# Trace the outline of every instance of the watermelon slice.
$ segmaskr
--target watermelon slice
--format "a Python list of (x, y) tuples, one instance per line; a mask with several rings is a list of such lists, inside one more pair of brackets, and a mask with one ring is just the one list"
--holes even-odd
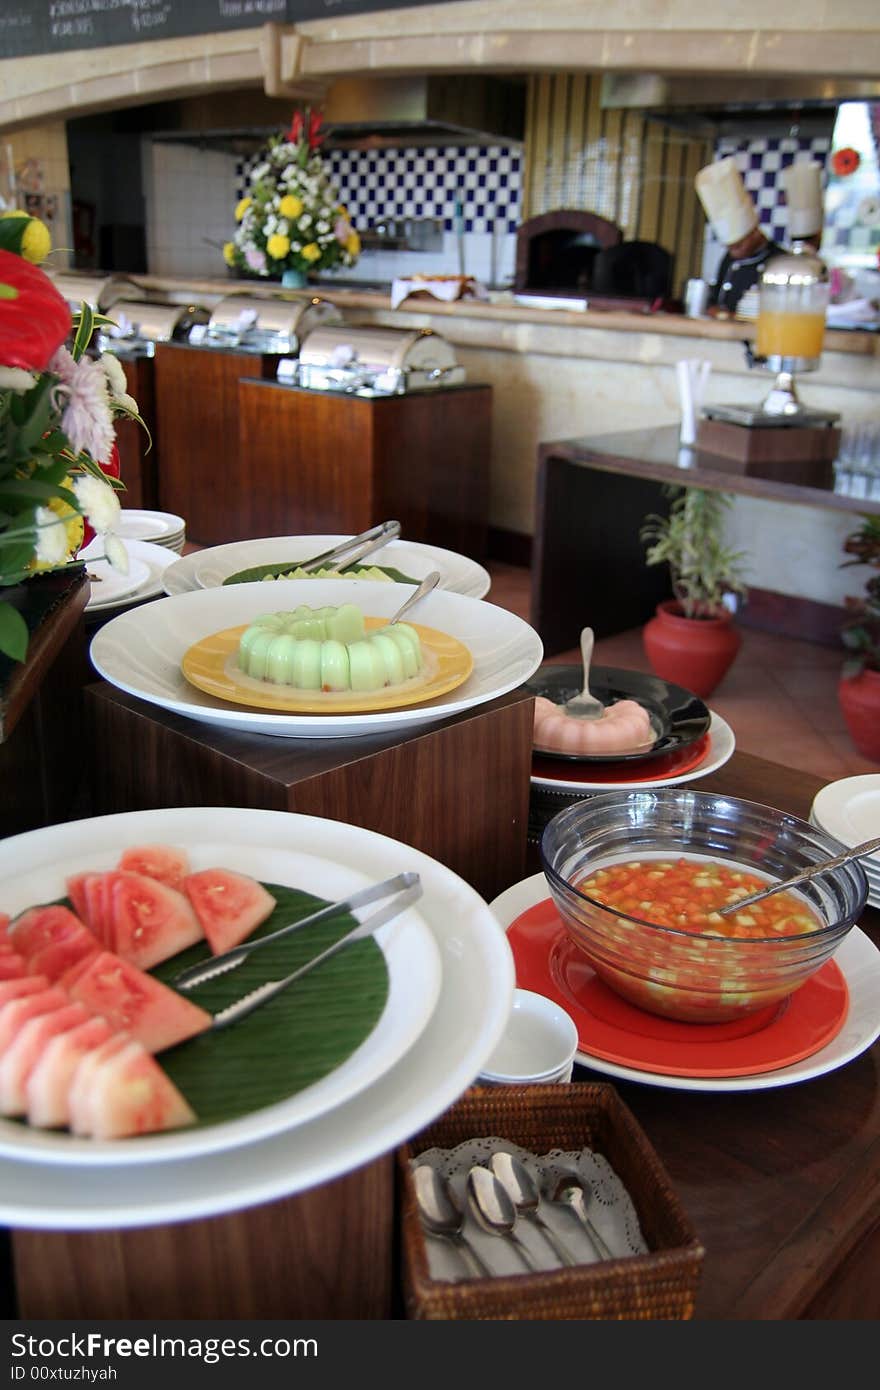
[(0, 958), (0, 981), (24, 977), (28, 972), (28, 967), (23, 958), (14, 952), (4, 952)]
[(109, 905), (109, 922), (105, 945), (123, 959), (145, 970), (175, 955), (203, 939), (203, 931), (189, 902), (183, 894), (146, 875), (125, 871), (115, 871), (106, 876)]
[(10, 1000), (0, 1008), (0, 1057), (5, 1052), (20, 1029), (30, 1018), (67, 1005), (69, 1001), (63, 990), (53, 986)]
[[(73, 967), (80, 971), (71, 982), (67, 977), (63, 982), (72, 998), (106, 1019), (114, 1030), (128, 1032), (150, 1052), (159, 1052), (211, 1027), (213, 1020), (211, 1015), (139, 969), (110, 952), (102, 952), (83, 968)], [(3, 1016), (0, 1010), (0, 1029)]]
[(0, 942), (6, 942), (7, 938), (7, 933), (10, 921), (11, 920), (8, 914), (0, 913)]
[(45, 977), (32, 975), (28, 973), (6, 980), (0, 980), (0, 1009), (6, 1003), (13, 999), (43, 991), (49, 988), (51, 982)]
[[(9, 928), (10, 939), (14, 948), (28, 959), (44, 947), (88, 931), (83, 922), (69, 909), (60, 905), (37, 906), (27, 910), (14, 919)], [(96, 947), (100, 944), (95, 939), (92, 944)]]
[(177, 1128), (194, 1122), (196, 1116), (184, 1098), (148, 1052), (135, 1041), (111, 1050), (110, 1042), (98, 1048), (88, 1069), (84, 1085), (80, 1084), (80, 1073), (90, 1062), (88, 1054), (77, 1070), (70, 1090), (71, 1102), (70, 1123), (74, 1133), (87, 1134), (98, 1140), (109, 1140)]
[(27, 1109), (25, 1084), (28, 1076), (49, 1039), (87, 1021), (91, 1015), (79, 1004), (69, 1004), (31, 1018), (19, 1030), (0, 1060), (0, 1114), (8, 1116), (23, 1115)]
[(28, 1122), (32, 1125), (45, 1128), (64, 1127), (69, 1121), (69, 1090), (73, 1076), (82, 1057), (113, 1036), (112, 1029), (105, 1019), (91, 1016), (87, 1021), (48, 1040), (25, 1083)]
[(117, 869), (138, 873), (157, 880), (169, 887), (180, 891), (185, 877), (190, 871), (190, 862), (187, 853), (181, 849), (165, 845), (150, 844), (128, 848), (123, 852), (117, 865)]
[(81, 891), (85, 895), (87, 910), (85, 919), (89, 928), (104, 946), (108, 946), (109, 926), (109, 904), (107, 890), (109, 874), (105, 873), (93, 873), (85, 876)]
[(91, 1112), (92, 1101), (95, 1094), (95, 1081), (100, 1067), (114, 1055), (129, 1045), (131, 1038), (124, 1033), (113, 1031), (109, 1037), (95, 1048), (84, 1053), (74, 1070), (68, 1090), (68, 1123), (73, 1133), (82, 1136), (90, 1136), (93, 1131)]
[(187, 875), (184, 881), (184, 890), (192, 903), (213, 954), (220, 954), (241, 943), (253, 930), (270, 916), (276, 905), (276, 900), (258, 881), (246, 875), (222, 868), (211, 868)]

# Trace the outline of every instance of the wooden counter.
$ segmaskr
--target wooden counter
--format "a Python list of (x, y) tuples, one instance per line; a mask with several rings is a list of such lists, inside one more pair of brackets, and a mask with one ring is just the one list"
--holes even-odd
[(855, 524), (860, 513), (880, 514), (880, 498), (870, 499), (745, 474), (735, 462), (695, 448), (681, 452), (676, 426), (652, 430), (638, 430), (546, 443), (539, 448), (536, 484), (536, 529), (533, 550), (531, 624), (540, 634), (548, 657), (575, 646), (587, 617), (598, 638), (637, 626), (651, 617), (658, 602), (671, 595), (667, 566), (647, 567), (639, 530), (648, 513), (668, 513), (667, 485), (687, 486), (850, 514)]
[(115, 424), (120, 461), (120, 476), (126, 491), (119, 496), (122, 507), (141, 509), (156, 509), (158, 505), (158, 478), (159, 432), (157, 424), (155, 396), (155, 358), (140, 356), (120, 359), (126, 378), (126, 390), (135, 400), (146, 429), (133, 420), (119, 418)]

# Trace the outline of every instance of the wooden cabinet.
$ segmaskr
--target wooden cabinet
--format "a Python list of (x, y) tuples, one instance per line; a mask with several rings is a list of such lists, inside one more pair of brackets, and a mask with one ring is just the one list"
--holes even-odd
[(155, 509), (158, 505), (158, 479), (159, 433), (156, 416), (155, 395), (155, 363), (152, 357), (120, 359), (125, 374), (127, 391), (137, 403), (139, 412), (146, 426), (146, 430), (136, 422), (120, 417), (116, 423), (117, 444), (120, 458), (120, 475), (126, 490), (120, 496), (121, 506), (142, 509)]
[(492, 388), (478, 385), (374, 398), (301, 389), (266, 381), (246, 380), (239, 387), (238, 472), (224, 481), (225, 499), (233, 514), (239, 537), (316, 533), (357, 533), (391, 517), (400, 520), (403, 538), (456, 550), (478, 561), (485, 558), (487, 540)]
[[(158, 466), (158, 507), (185, 519), (188, 539), (202, 545), (218, 544), (258, 534), (241, 528), (239, 514), (245, 490), (240, 469), (238, 445), (238, 381), (244, 377), (274, 376), (279, 358), (273, 356), (160, 343), (155, 356), (155, 395), (157, 428), (162, 447)], [(262, 534), (279, 534), (278, 526)]]

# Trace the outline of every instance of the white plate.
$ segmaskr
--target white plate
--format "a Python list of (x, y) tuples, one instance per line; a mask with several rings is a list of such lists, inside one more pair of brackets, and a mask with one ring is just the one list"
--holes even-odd
[[(131, 561), (145, 564), (148, 575), (139, 587), (126, 596), (110, 600), (95, 601), (94, 596), (87, 605), (86, 611), (88, 615), (120, 609), (165, 595), (162, 580), (164, 572), (174, 561), (174, 552), (164, 546), (150, 542), (128, 540), (124, 542)], [(96, 555), (103, 555), (103, 541), (97, 536), (78, 556), (88, 561), (90, 552)]]
[[(819, 791), (813, 801), (813, 812), (820, 825), (846, 846), (851, 847), (878, 836), (880, 832), (880, 774), (865, 774), (840, 779), (830, 783)], [(876, 854), (863, 859), (862, 866), (880, 869), (880, 855)]]
[(119, 522), (116, 527), (117, 534), (127, 540), (149, 540), (167, 545), (172, 540), (182, 543), (185, 530), (185, 520), (179, 516), (158, 511), (129, 508), (122, 506)]
[[(546, 789), (563, 791), (606, 790), (616, 787), (631, 787), (635, 790), (671, 786), (699, 779), (719, 769), (729, 760), (735, 749), (735, 737), (729, 724), (717, 712), (711, 712), (708, 746), (704, 757), (700, 764), (688, 771), (667, 777), (648, 780), (630, 780), (622, 776), (619, 781), (591, 781), (586, 775), (582, 778), (553, 779), (534, 774), (530, 775), (532, 784)], [(571, 764), (572, 770), (581, 764)], [(590, 764), (584, 764), (585, 774)]]
[[(270, 538), (236, 542), (194, 552), (176, 563), (165, 575), (166, 593), (173, 594), (221, 585), (227, 577), (244, 569), (281, 560), (290, 554), (292, 566), (299, 560), (306, 560), (348, 539), (345, 535), (309, 535)], [(449, 550), (407, 540), (393, 540), (369, 556), (364, 563), (391, 566), (418, 580), (434, 569), (442, 573), (439, 587), (479, 599), (488, 592), (491, 582), (490, 575), (482, 566), (465, 556)]]
[[(576, 1052), (576, 1062), (589, 1069), (618, 1078), (669, 1089), (726, 1092), (776, 1088), (815, 1078), (835, 1070), (860, 1055), (880, 1037), (880, 953), (866, 934), (855, 926), (846, 936), (832, 957), (844, 976), (849, 993), (849, 1007), (843, 1027), (831, 1041), (811, 1056), (772, 1072), (733, 1077), (698, 1078), (663, 1075), (611, 1062), (582, 1051)], [(505, 931), (522, 913), (551, 896), (544, 873), (538, 873), (512, 886), (493, 900), (489, 907)]]
[(420, 624), (448, 633), (466, 645), (474, 658), (474, 670), (464, 683), (444, 696), (396, 710), (350, 715), (304, 715), (253, 711), (218, 700), (188, 684), (180, 669), (186, 649), (209, 634), (245, 622), (266, 611), (294, 609), (299, 603), (311, 606), (357, 604), (366, 614), (389, 618), (412, 592), (411, 586), (354, 580), (304, 580), (275, 581), (269, 588), (262, 582), (184, 593), (131, 610), (111, 620), (92, 638), (91, 661), (100, 675), (119, 688), (152, 703), (203, 722), (239, 730), (288, 737), (331, 738), (359, 736), (436, 721), (495, 698), (521, 685), (539, 666), (544, 651), (537, 633), (516, 615), (480, 600), (438, 589), (427, 595), (412, 614)]
[[(243, 1144), (312, 1119), (355, 1095), (398, 1061), (426, 1025), (438, 997), (441, 973), (439, 954), (430, 931), (414, 905), (374, 934), (385, 956), (389, 975), (389, 994), (382, 1015), (371, 1033), (346, 1061), (328, 1075), (288, 1099), (227, 1122), (200, 1129), (187, 1129), (113, 1143), (77, 1139), (67, 1133), (45, 1131), (0, 1119), (0, 1154), (55, 1163), (106, 1164), (160, 1161), (203, 1154)], [(41, 831), (0, 841), (0, 898), (4, 911), (14, 915), (29, 906), (63, 896), (66, 877), (88, 866), (100, 872), (114, 867), (124, 846), (131, 842), (124, 815), (104, 831), (104, 821), (87, 820), (68, 824), (51, 842), (58, 859), (47, 858), (47, 841)], [(299, 888), (334, 902), (376, 880), (325, 857), (240, 843), (233, 838), (210, 843), (194, 815), (174, 839), (174, 844), (188, 850), (194, 870), (219, 864), (263, 881)], [(407, 867), (406, 850), (401, 846), (401, 872)], [(296, 844), (296, 830), (291, 827), (290, 844)]]
[[(293, 842), (300, 852), (328, 858), (374, 880), (397, 873), (403, 860), (421, 876), (424, 893), (417, 906), (441, 953), (442, 975), (438, 1002), (422, 1034), (394, 1067), (354, 1098), (304, 1124), (240, 1148), (159, 1164), (66, 1167), (63, 1182), (48, 1181), (46, 1164), (27, 1158), (4, 1160), (0, 1192), (0, 1222), (30, 1229), (103, 1229), (189, 1220), (272, 1201), (336, 1178), (389, 1151), (436, 1118), (474, 1081), (506, 1027), (513, 997), (514, 975), (510, 949), (486, 903), (468, 884), (432, 858), (383, 835), (324, 819), (274, 811), (214, 807), (144, 811), (95, 819), (89, 823), (97, 843), (173, 842), (192, 835), (194, 824), (206, 839), (287, 851)], [(59, 858), (68, 826), (60, 825), (15, 840), (40, 840), (40, 859), (50, 864)]]
[[(86, 559), (86, 569), (90, 579), (91, 589), (90, 598), (87, 604), (87, 610), (114, 604), (126, 598), (144, 585), (150, 576), (150, 569), (146, 562), (137, 558), (129, 550), (129, 561), (127, 574), (117, 570), (105, 559)], [(128, 543), (123, 542), (127, 549)]]
[[(867, 900), (868, 904), (876, 908), (880, 908), (880, 870), (874, 869), (871, 865), (869, 856), (859, 861), (868, 881), (868, 890)], [(809, 815), (810, 823), (829, 834), (834, 833), (816, 817), (814, 810), (815, 800)], [(839, 835), (834, 837), (839, 839)]]

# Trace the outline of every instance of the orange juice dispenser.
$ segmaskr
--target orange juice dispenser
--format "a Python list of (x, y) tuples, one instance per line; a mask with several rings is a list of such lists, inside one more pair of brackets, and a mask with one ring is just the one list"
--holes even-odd
[(816, 370), (820, 364), (825, 328), (825, 318), (829, 295), (829, 278), (826, 266), (804, 241), (796, 241), (788, 254), (775, 257), (764, 266), (759, 285), (759, 300), (754, 357), (756, 364), (776, 373), (776, 380), (761, 409), (764, 415), (790, 417), (816, 417), (801, 405), (795, 389), (795, 376), (803, 372)]

